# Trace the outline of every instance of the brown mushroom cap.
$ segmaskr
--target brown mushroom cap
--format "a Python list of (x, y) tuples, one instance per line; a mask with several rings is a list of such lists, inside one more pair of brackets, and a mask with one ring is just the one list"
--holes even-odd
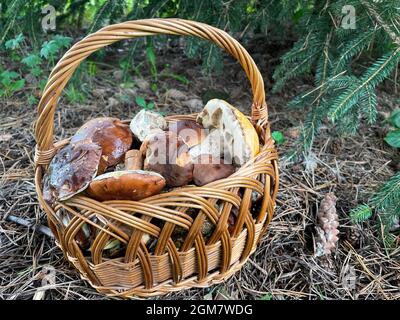
[(224, 163), (224, 160), (219, 158), (215, 159), (212, 155), (208, 154), (204, 154), (194, 159), (193, 179), (195, 184), (199, 186), (202, 186), (217, 180), (225, 178), (229, 176), (235, 172), (235, 168), (233, 165)]
[(125, 155), (125, 164), (126, 170), (110, 172), (101, 175), (97, 177), (91, 182), (87, 191), (91, 196), (100, 201), (113, 200), (139, 200), (152, 195), (157, 194), (162, 190), (166, 183), (164, 178), (160, 175), (158, 173), (140, 170), (142, 166), (142, 153), (138, 150), (129, 150)]
[(141, 150), (144, 155), (145, 153), (144, 169), (157, 172), (165, 178), (167, 186), (172, 187), (176, 187), (186, 185), (192, 180), (193, 166), (190, 156), (188, 152), (188, 147), (181, 137), (172, 132), (168, 131), (153, 134), (146, 139), (142, 145)]
[(140, 170), (125, 170), (123, 171), (116, 171), (103, 174), (95, 178), (90, 184), (87, 190), (88, 194), (99, 201), (114, 200), (134, 200), (136, 201), (159, 193), (165, 185), (165, 179), (160, 175), (158, 173)]
[(123, 123), (119, 119), (113, 118), (106, 117), (102, 118), (96, 118), (89, 121), (82, 126), (71, 139), (71, 144), (75, 144), (87, 140), (97, 144), (102, 148), (102, 162), (101, 169), (104, 169), (109, 166), (113, 166), (119, 163), (123, 158), (125, 153), (132, 146), (132, 134), (128, 125)]
[(50, 203), (52, 203), (56, 200), (65, 200), (82, 191), (87, 188), (92, 179), (96, 176), (101, 156), (101, 148), (97, 144), (91, 143), (80, 143), (75, 145), (70, 144), (58, 151), (50, 163), (47, 174), (44, 180), (44, 188), (43, 193), (44, 199)]
[(177, 135), (181, 137), (188, 146), (190, 148), (201, 143), (205, 139), (206, 135), (205, 129), (201, 126), (194, 120), (179, 120), (169, 124), (169, 131), (173, 132)]
[(231, 234), (233, 233), (236, 221), (239, 214), (239, 212), (238, 208), (234, 207), (232, 207), (230, 214), (229, 212), (228, 221), (228, 230), (230, 233)]

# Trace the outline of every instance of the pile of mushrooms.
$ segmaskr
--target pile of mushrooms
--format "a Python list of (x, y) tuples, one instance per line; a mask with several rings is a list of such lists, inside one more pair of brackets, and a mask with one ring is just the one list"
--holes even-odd
[[(53, 158), (43, 179), (43, 197), (51, 206), (57, 201), (66, 200), (79, 193), (85, 194), (99, 201), (116, 200), (131, 200), (136, 201), (155, 195), (173, 188), (189, 185), (204, 186), (214, 181), (228, 177), (259, 152), (259, 142), (257, 133), (248, 119), (238, 110), (223, 100), (213, 99), (208, 102), (195, 120), (180, 120), (167, 122), (161, 114), (147, 110), (141, 110), (131, 121), (129, 125), (118, 119), (108, 117), (92, 119), (79, 128), (70, 140), (69, 144), (59, 150)], [(90, 226), (86, 226), (77, 235), (81, 248), (89, 245)], [(236, 218), (234, 211), (229, 218), (229, 226), (233, 225)], [(67, 225), (69, 217), (64, 215), (61, 220)]]
[(201, 186), (229, 176), (237, 169), (259, 152), (259, 142), (257, 133), (248, 119), (238, 110), (223, 100), (214, 99), (209, 101), (198, 115), (196, 120), (180, 120), (168, 123), (163, 116), (155, 112), (143, 109), (132, 119), (129, 125), (115, 118), (96, 118), (85, 123), (74, 135), (67, 146), (59, 150), (52, 160), (44, 179), (43, 197), (50, 204), (67, 199), (78, 193), (84, 192), (98, 201), (113, 200), (139, 200), (159, 193), (165, 188), (173, 188), (193, 184)]

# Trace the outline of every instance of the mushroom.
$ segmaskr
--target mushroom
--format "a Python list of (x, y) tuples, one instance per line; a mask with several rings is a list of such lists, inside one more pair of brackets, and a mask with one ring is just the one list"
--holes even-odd
[[(94, 239), (95, 228), (91, 225), (86, 223), (83, 223), (81, 228), (78, 231), (75, 236), (75, 239), (78, 245), (84, 250), (90, 249), (89, 248), (91, 243)], [(68, 211), (63, 208), (59, 209), (56, 214), (59, 219), (65, 227), (69, 227), (68, 226), (71, 221), (71, 215)]]
[(167, 129), (167, 123), (163, 116), (157, 113), (148, 110), (142, 109), (131, 121), (130, 125), (130, 129), (138, 140), (142, 142), (144, 141), (146, 137), (153, 133), (160, 132)]
[[(203, 110), (199, 114), (197, 118), (197, 122), (204, 127), (211, 130), (210, 135), (214, 130), (218, 130), (223, 139), (223, 151), (227, 149), (234, 163), (238, 165), (242, 165), (257, 154), (259, 151), (259, 141), (257, 133), (250, 121), (238, 110), (223, 100), (217, 99), (211, 99), (206, 105)], [(226, 161), (228, 159), (224, 157)]]
[(206, 131), (194, 120), (179, 120), (169, 124), (169, 131), (173, 132), (177, 135), (181, 137), (188, 146), (190, 148), (201, 143), (205, 139), (206, 135)]
[(239, 213), (239, 212), (238, 208), (234, 207), (232, 207), (230, 214), (229, 212), (228, 221), (228, 232), (229, 230), (230, 234), (234, 234), (233, 233), (235, 226)]
[(170, 131), (161, 132), (150, 135), (144, 142), (141, 147), (142, 154), (145, 154), (144, 169), (157, 172), (165, 178), (167, 186), (172, 187), (176, 187), (186, 185), (192, 180), (193, 168), (193, 163), (191, 162), (191, 158), (188, 152), (188, 147), (181, 137)]
[(65, 200), (82, 191), (87, 188), (89, 184), (96, 175), (97, 173), (101, 157), (102, 150), (98, 144), (86, 142), (74, 145), (70, 144), (59, 150), (57, 154), (54, 156), (49, 165), (48, 171), (44, 178), (44, 184), (43, 195), (45, 200), (51, 204), (56, 200)]
[(119, 119), (113, 118), (106, 117), (102, 118), (96, 118), (89, 121), (80, 128), (71, 139), (71, 144), (74, 144), (85, 141), (89, 141), (98, 144), (102, 150), (101, 162), (99, 168), (99, 173), (103, 173), (106, 169), (108, 167), (117, 165), (123, 158), (125, 153), (132, 146), (132, 135), (127, 124), (122, 123)]
[(189, 153), (192, 158), (193, 159), (197, 158), (204, 154), (208, 154), (215, 158), (219, 158), (222, 154), (227, 160), (227, 163), (230, 158), (230, 149), (225, 145), (224, 138), (220, 130), (215, 129), (210, 131), (209, 133), (201, 143), (190, 148)]
[(125, 167), (130, 169), (133, 170), (138, 170), (142, 169), (143, 165), (143, 161), (142, 152), (141, 154), (140, 150), (129, 150), (125, 155)]
[(88, 194), (99, 201), (114, 200), (139, 200), (159, 193), (165, 187), (165, 179), (159, 174), (155, 172), (140, 170), (140, 162), (142, 161), (136, 158), (142, 155), (136, 150), (131, 150), (126, 153), (126, 160), (125, 164), (126, 170), (109, 172), (96, 177), (90, 184), (87, 190)]
[(219, 158), (213, 158), (213, 156), (209, 154), (204, 154), (193, 160), (194, 165), (193, 174), (193, 178), (195, 185), (202, 186), (211, 182), (228, 177), (235, 172), (235, 168), (233, 165), (224, 163), (224, 160)]

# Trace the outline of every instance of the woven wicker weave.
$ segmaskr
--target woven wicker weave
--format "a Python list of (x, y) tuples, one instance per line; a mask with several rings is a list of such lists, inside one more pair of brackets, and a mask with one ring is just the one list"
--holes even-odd
[[(194, 287), (206, 287), (225, 280), (242, 267), (255, 249), (273, 215), (278, 185), (277, 153), (270, 135), (263, 80), (254, 62), (245, 49), (226, 32), (202, 23), (178, 19), (148, 19), (126, 22), (106, 27), (76, 43), (62, 58), (51, 73), (38, 107), (38, 118), (34, 128), (37, 143), (35, 155), (35, 181), (40, 205), (47, 214), (49, 224), (56, 238), (56, 243), (63, 251), (66, 257), (80, 272), (82, 277), (100, 292), (108, 295), (127, 297), (138, 296), (147, 297)], [(68, 143), (68, 139), (58, 142), (53, 142), (54, 117), (58, 98), (80, 62), (94, 52), (119, 40), (158, 34), (194, 36), (211, 41), (224, 49), (240, 62), (251, 84), (253, 95), (251, 119), (259, 134), (261, 145), (260, 153), (228, 178), (211, 183), (203, 187), (187, 186), (138, 201), (113, 201), (99, 202), (82, 195), (78, 195), (57, 204), (52, 208), (44, 201), (42, 193), (42, 177), (49, 163), (57, 150)], [(85, 223), (99, 230), (91, 245), (90, 255), (84, 254), (77, 243), (76, 236)], [(105, 244), (114, 237), (126, 245), (125, 257), (111, 259), (103, 256)], [(178, 247), (171, 237), (175, 228), (184, 230), (184, 243)], [(206, 219), (215, 226), (211, 236), (205, 239), (200, 231)], [(234, 227), (228, 230), (228, 219), (232, 208), (237, 208), (238, 214)], [(141, 239), (145, 233), (157, 241), (151, 251)], [(59, 211), (68, 212), (72, 218), (67, 227), (59, 220)], [(184, 118), (194, 119), (196, 115), (168, 116), (167, 121), (175, 121)], [(262, 196), (257, 206), (252, 207), (252, 195), (255, 191)], [(126, 233), (127, 227), (131, 229), (131, 236)]]

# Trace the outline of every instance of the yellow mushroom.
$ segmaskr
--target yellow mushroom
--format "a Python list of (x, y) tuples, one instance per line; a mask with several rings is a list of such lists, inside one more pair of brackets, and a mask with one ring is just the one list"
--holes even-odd
[[(224, 156), (225, 163), (228, 160), (226, 156), (230, 156), (233, 163), (238, 165), (242, 165), (257, 154), (259, 151), (259, 141), (257, 132), (245, 115), (228, 103), (219, 99), (211, 99), (206, 105), (203, 110), (199, 114), (197, 118), (197, 122), (207, 129), (211, 130), (209, 135), (217, 137), (219, 141), (221, 136), (223, 146), (220, 147), (221, 154), (219, 155)], [(215, 145), (206, 138), (205, 144)], [(210, 150), (212, 155), (215, 151)], [(218, 134), (214, 132), (218, 130)]]

